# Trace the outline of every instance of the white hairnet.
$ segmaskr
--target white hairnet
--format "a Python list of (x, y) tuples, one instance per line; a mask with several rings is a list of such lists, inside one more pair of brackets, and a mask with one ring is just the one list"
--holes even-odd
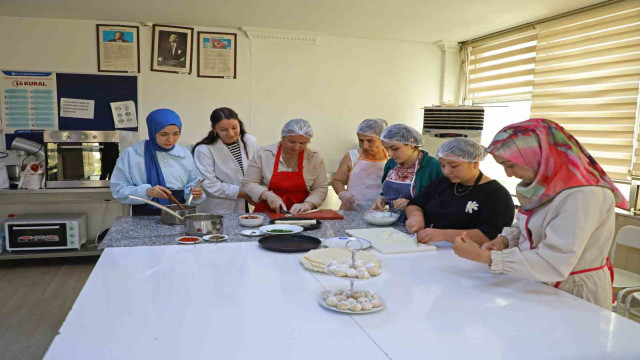
[(467, 138), (460, 137), (451, 139), (442, 144), (438, 150), (436, 156), (437, 158), (441, 158), (459, 161), (474, 162), (483, 160), (486, 156), (486, 152), (484, 147), (475, 141)]
[(384, 129), (388, 126), (386, 120), (377, 118), (367, 119), (361, 122), (357, 128), (356, 132), (364, 135), (375, 136), (379, 138)]
[(292, 119), (287, 122), (283, 127), (281, 131), (281, 136), (298, 135), (302, 135), (310, 139), (311, 139), (313, 135), (313, 131), (311, 126), (307, 120), (301, 119)]
[(421, 147), (423, 144), (423, 138), (421, 133), (415, 129), (406, 125), (402, 124), (393, 124), (385, 129), (382, 133), (380, 137), (382, 141), (388, 142), (399, 143)]

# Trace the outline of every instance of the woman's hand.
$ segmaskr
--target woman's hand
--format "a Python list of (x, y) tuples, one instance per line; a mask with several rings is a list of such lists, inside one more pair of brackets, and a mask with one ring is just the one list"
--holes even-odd
[(410, 216), (407, 220), (405, 224), (407, 229), (410, 233), (416, 233), (419, 231), (424, 229), (425, 227), (424, 217), (420, 215), (416, 215), (414, 216)]
[(489, 265), (491, 265), (491, 255), (490, 251), (482, 249), (482, 248), (466, 236), (466, 233), (462, 233), (462, 235), (457, 237), (454, 243), (453, 248), (454, 252), (460, 257), (473, 261)]
[(417, 236), (418, 242), (427, 244), (431, 242), (446, 241), (446, 239), (441, 235), (442, 230), (433, 228), (424, 228), (418, 232), (417, 231)]
[(345, 206), (349, 208), (353, 208), (355, 206), (356, 200), (355, 195), (345, 190), (346, 191), (339, 192), (338, 197)]
[(370, 210), (380, 211), (384, 211), (385, 210), (386, 202), (386, 198), (383, 196), (379, 196), (374, 203)]
[(487, 242), (482, 245), (482, 249), (492, 251), (501, 251), (509, 247), (509, 243), (508, 239), (504, 236), (498, 236), (497, 238), (491, 241)]
[(155, 186), (147, 189), (146, 191), (146, 195), (152, 198), (168, 199), (168, 194), (172, 194), (170, 190), (162, 186), (158, 185)]
[(405, 210), (409, 202), (409, 200), (408, 199), (401, 198), (394, 200), (392, 203), (394, 208), (398, 210)]
[(298, 203), (293, 205), (290, 210), (291, 214), (296, 215), (302, 213), (308, 212), (308, 211), (312, 210), (312, 205), (306, 202), (302, 203)]
[(202, 188), (191, 187), (191, 194), (193, 195), (193, 199), (197, 199), (196, 200), (202, 197), (204, 193)]
[(286, 209), (286, 206), (283, 201), (279, 196), (274, 193), (270, 191), (264, 191), (261, 195), (260, 197), (267, 202), (270, 207), (271, 208), (276, 211), (277, 214), (279, 214), (281, 209)]

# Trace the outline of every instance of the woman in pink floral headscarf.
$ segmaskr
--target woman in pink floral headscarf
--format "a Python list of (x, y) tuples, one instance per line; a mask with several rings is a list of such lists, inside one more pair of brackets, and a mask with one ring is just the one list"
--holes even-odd
[(627, 208), (626, 201), (609, 177), (576, 139), (563, 128), (550, 120), (540, 119), (532, 119), (503, 128), (494, 138), (487, 150), (504, 169), (508, 176), (514, 176), (522, 180), (515, 191), (521, 206), (512, 227), (505, 228), (497, 238), (479, 247), (467, 239), (464, 234), (455, 241), (454, 250), (461, 257), (488, 264), (492, 273), (507, 273), (547, 283), (583, 299), (605, 308), (611, 309), (611, 285), (613, 274), (607, 255), (614, 235), (614, 207)]

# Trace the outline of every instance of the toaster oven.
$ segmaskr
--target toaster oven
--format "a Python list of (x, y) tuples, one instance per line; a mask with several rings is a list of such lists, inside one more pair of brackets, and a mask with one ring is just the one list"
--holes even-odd
[(81, 245), (85, 243), (87, 238), (86, 225), (86, 214), (23, 214), (7, 220), (4, 225), (5, 227), (6, 247), (7, 251), (40, 250), (79, 249)]

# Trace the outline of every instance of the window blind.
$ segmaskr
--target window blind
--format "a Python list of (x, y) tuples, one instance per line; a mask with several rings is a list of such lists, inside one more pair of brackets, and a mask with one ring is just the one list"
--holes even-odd
[(611, 5), (539, 24), (535, 54), (535, 64), (532, 83), (533, 89), (531, 111), (531, 118), (546, 118), (558, 122), (573, 134), (585, 147), (613, 179), (627, 179), (631, 167), (633, 175), (640, 175), (640, 152), (636, 149), (639, 141), (637, 128), (638, 90), (640, 79), (640, 1), (624, 1)]
[(537, 32), (532, 26), (466, 44), (463, 49), (467, 67), (467, 77), (468, 81), (466, 90), (467, 98), (475, 103), (482, 103), (517, 100), (527, 100), (531, 98), (535, 57)]

